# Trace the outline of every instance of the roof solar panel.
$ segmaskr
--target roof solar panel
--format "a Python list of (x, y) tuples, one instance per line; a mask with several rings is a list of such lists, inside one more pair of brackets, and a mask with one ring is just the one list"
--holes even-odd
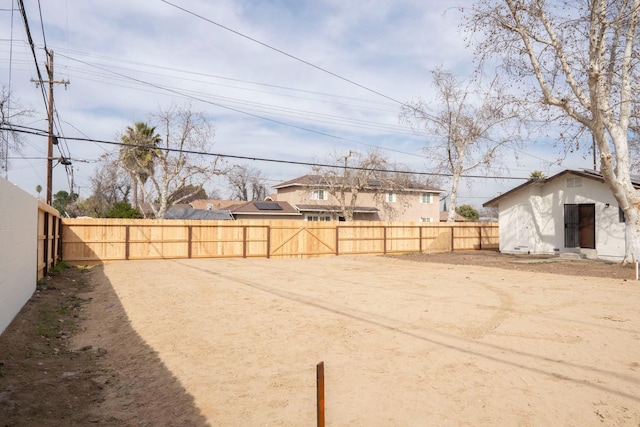
[(273, 202), (254, 202), (254, 204), (258, 210), (280, 210), (284, 209), (277, 203)]

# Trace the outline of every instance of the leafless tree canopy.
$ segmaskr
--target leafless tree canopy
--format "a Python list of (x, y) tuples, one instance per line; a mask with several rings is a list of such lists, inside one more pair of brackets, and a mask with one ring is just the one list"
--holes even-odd
[(8, 172), (8, 158), (11, 153), (21, 153), (22, 146), (24, 145), (24, 140), (18, 132), (12, 130), (13, 126), (20, 125), (23, 119), (32, 115), (33, 111), (22, 107), (11, 94), (4, 85), (0, 89), (0, 126), (3, 130), (0, 130), (0, 170), (4, 170), (5, 174)]
[(256, 200), (264, 200), (268, 195), (268, 187), (265, 179), (261, 171), (255, 168), (243, 165), (235, 165), (227, 172), (226, 177), (231, 188), (231, 199), (247, 201)]
[(453, 73), (436, 68), (432, 73), (434, 86), (437, 90), (437, 98), (430, 102), (421, 98), (408, 102), (402, 106), (400, 117), (402, 121), (411, 125), (413, 129), (423, 131), (428, 141), (425, 147), (425, 155), (432, 163), (434, 170), (451, 174), (450, 202), (448, 220), (454, 222), (456, 215), (456, 204), (460, 178), (464, 174), (476, 169), (495, 170), (502, 166), (499, 155), (508, 146), (514, 148), (521, 142), (524, 107), (500, 83), (497, 77), (484, 87), (477, 79), (465, 84)]
[(377, 201), (379, 206), (386, 210), (389, 217), (393, 217), (395, 210), (405, 208), (405, 204), (399, 203), (397, 207), (393, 207), (384, 201), (384, 195), (389, 192), (393, 192), (406, 188), (410, 188), (414, 180), (411, 174), (388, 172), (397, 168), (391, 163), (380, 152), (373, 150), (365, 153), (353, 151), (343, 154), (334, 153), (329, 163), (334, 163), (337, 167), (313, 167), (313, 173), (318, 177), (319, 183), (331, 195), (338, 201), (342, 214), (346, 221), (352, 221), (354, 217), (354, 212), (358, 204), (358, 196), (364, 190), (372, 194)]

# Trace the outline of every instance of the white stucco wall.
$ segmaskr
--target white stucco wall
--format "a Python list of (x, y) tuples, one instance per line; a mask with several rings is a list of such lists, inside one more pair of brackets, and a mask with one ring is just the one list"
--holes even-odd
[(618, 205), (607, 185), (596, 180), (582, 177), (582, 187), (567, 188), (567, 178), (574, 178), (574, 174), (565, 174), (549, 182), (531, 185), (516, 193), (499, 201), (500, 252), (514, 253), (551, 254), (561, 252), (575, 252), (577, 248), (564, 248), (564, 204), (595, 204), (596, 248), (596, 257), (603, 259), (618, 260), (624, 257), (624, 224), (618, 221)]
[(2, 333), (31, 296), (35, 290), (37, 278), (37, 216), (38, 212), (37, 199), (4, 179), (0, 178), (0, 333)]

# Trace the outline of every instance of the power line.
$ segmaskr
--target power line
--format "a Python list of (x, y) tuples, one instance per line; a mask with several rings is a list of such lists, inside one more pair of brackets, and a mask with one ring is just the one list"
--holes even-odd
[[(116, 62), (120, 62), (124, 64), (137, 65), (150, 68), (154, 70), (164, 70), (198, 76), (225, 80), (253, 85), (304, 93), (327, 97), (336, 98), (383, 105), (388, 105), (380, 101), (374, 101), (370, 99), (366, 99), (343, 95), (329, 93), (289, 87), (285, 86), (247, 80), (188, 70), (143, 62), (129, 60), (69, 49), (57, 48), (56, 52), (61, 56), (60, 52), (66, 52), (80, 55), (85, 58), (89, 57), (93, 57), (106, 60), (110, 63)], [(145, 72), (148, 74), (157, 74), (165, 77), (168, 75), (164, 74)], [(117, 68), (134, 71), (139, 71), (123, 67), (117, 67)], [(234, 86), (227, 87), (238, 88)], [(250, 89), (242, 88), (241, 89), (249, 90)]]
[(382, 93), (337, 74), (300, 58), (275, 47), (232, 29), (210, 19), (170, 2), (166, 0), (160, 0), (160, 1), (195, 17), (217, 26), (256, 43), (309, 66), (356, 86), (401, 105), (404, 105), (404, 103)]
[(178, 90), (154, 83), (149, 82), (104, 68), (87, 62), (64, 55), (59, 55), (66, 58), (116, 75), (145, 85), (166, 91), (184, 97), (232, 111), (252, 117), (278, 124), (296, 129), (335, 139), (371, 147), (397, 153), (419, 157), (425, 157), (423, 156), (392, 149), (380, 147), (370, 144), (321, 131), (312, 129), (305, 127), (270, 118), (216, 102), (190, 95)]
[[(344, 165), (325, 164), (321, 163), (276, 159), (248, 156), (233, 155), (203, 151), (188, 150), (163, 147), (156, 148), (163, 151), (197, 155), (246, 160), (295, 165), (309, 166), (344, 169)], [(352, 170), (369, 170), (377, 172), (397, 173), (402, 174), (428, 176), (451, 177), (453, 174), (441, 173), (382, 169), (347, 166), (346, 168)], [(92, 142), (119, 146), (123, 146), (148, 149), (150, 147), (143, 145), (93, 139), (89, 138), (67, 137), (63, 137), (70, 141), (77, 141)], [(527, 180), (530, 178), (516, 177), (493, 176), (471, 175), (460, 175), (464, 178), (486, 179), (521, 180)], [(15, 131), (30, 134), (42, 136), (47, 135), (46, 131), (33, 128), (22, 127)], [(0, 130), (6, 128), (3, 125)], [(59, 135), (58, 138), (63, 138)]]

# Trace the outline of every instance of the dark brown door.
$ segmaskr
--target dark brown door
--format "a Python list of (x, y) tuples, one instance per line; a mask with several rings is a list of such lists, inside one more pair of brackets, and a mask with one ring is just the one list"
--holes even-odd
[(579, 223), (578, 228), (579, 240), (579, 244), (581, 248), (595, 249), (595, 204), (581, 204), (579, 207)]

